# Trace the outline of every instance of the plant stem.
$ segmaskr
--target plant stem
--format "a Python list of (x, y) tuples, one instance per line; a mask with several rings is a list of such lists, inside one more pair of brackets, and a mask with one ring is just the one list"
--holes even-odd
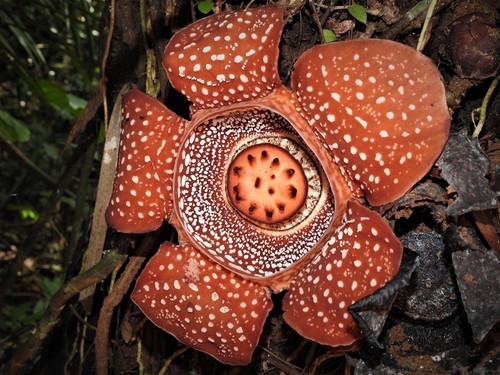
[(492, 95), (496, 88), (500, 80), (500, 75), (493, 80), (493, 81), (488, 89), (488, 90), (483, 100), (480, 110), (480, 118), (476, 127), (472, 135), (473, 140), (474, 139), (478, 137), (486, 120), (486, 116), (487, 108), (488, 105)]
[(427, 11), (426, 17), (420, 34), (418, 43), (416, 49), (417, 51), (422, 52), (422, 51), (425, 46), (426, 42), (428, 39), (428, 37), (426, 37), (428, 33), (429, 22), (433, 15), (437, 0), (432, 0)]

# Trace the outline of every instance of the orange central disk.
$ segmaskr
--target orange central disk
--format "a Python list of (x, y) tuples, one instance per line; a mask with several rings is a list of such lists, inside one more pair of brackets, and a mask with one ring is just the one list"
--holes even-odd
[(303, 205), (307, 197), (308, 183), (302, 167), (292, 155), (285, 149), (269, 143), (265, 143), (248, 147), (242, 151), (234, 158), (229, 167), (227, 183), (228, 187), (228, 194), (233, 205), (242, 215), (259, 222), (270, 224), (275, 224), (291, 218)]

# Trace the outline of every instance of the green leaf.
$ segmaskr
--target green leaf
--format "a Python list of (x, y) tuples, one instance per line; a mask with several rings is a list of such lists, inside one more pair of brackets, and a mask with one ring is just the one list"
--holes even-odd
[(367, 12), (365, 8), (361, 5), (357, 4), (353, 4), (353, 5), (348, 7), (347, 9), (351, 16), (353, 17), (360, 22), (366, 24), (367, 20)]
[(7, 112), (0, 110), (0, 137), (7, 140), (11, 142), (27, 142), (30, 138), (30, 131), (27, 125), (13, 117)]
[(45, 154), (53, 160), (56, 160), (60, 158), (60, 150), (53, 144), (47, 143), (43, 143), (42, 146)]
[(335, 41), (337, 39), (336, 35), (332, 30), (324, 29), (323, 30), (323, 34), (324, 38), (327, 43)]
[(45, 101), (50, 105), (65, 119), (74, 120), (81, 112), (87, 103), (85, 100), (65, 91), (62, 87), (55, 83), (47, 80), (38, 80), (37, 82), (41, 88), (43, 95)]
[(214, 2), (211, 0), (201, 0), (197, 5), (198, 10), (203, 14), (207, 14), (212, 10), (214, 6)]
[(62, 281), (60, 278), (56, 277), (52, 279), (47, 277), (46, 277), (42, 279), (41, 288), (45, 297), (49, 299), (59, 290), (62, 285)]
[(29, 220), (36, 221), (40, 218), (38, 213), (32, 206), (23, 204), (15, 205), (17, 204), (10, 204), (8, 205), (7, 205), (6, 209), (10, 211), (14, 211), (18, 212), (22, 220)]
[(69, 93), (70, 94), (67, 94), (69, 106), (75, 111), (79, 113), (84, 109), (87, 104), (86, 100)]
[(33, 314), (32, 319), (35, 320), (39, 319), (43, 314), (45, 311), (48, 304), (45, 300), (38, 300), (35, 306), (34, 306), (32, 314)]
[(97, 139), (98, 143), (101, 144), (105, 142), (105, 138), (106, 136), (104, 124), (103, 122), (100, 124), (99, 131)]

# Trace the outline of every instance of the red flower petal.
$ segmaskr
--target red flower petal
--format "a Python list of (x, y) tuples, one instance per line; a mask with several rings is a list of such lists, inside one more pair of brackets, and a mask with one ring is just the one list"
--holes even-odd
[(173, 36), (165, 50), (163, 62), (172, 85), (192, 102), (195, 109), (219, 107), (268, 95), (276, 86), (281, 85), (277, 70), (278, 46), (283, 25), (283, 11), (277, 7), (259, 7), (249, 11), (223, 12), (202, 19), (181, 30)]
[(180, 246), (164, 243), (139, 277), (132, 295), (132, 299), (150, 320), (159, 327), (175, 336), (178, 340), (198, 350), (208, 353), (223, 363), (232, 364), (246, 364), (250, 362), (252, 354), (257, 344), (267, 316), (272, 307), (269, 289), (248, 281), (222, 268), (203, 256), (189, 244)]
[(349, 346), (362, 337), (359, 329), (347, 309), (353, 303), (371, 294), (391, 280), (398, 271), (402, 255), (402, 246), (384, 220), (376, 213), (350, 200), (343, 222), (336, 230), (334, 235), (316, 258), (304, 269), (300, 272), (291, 284), (290, 289), (283, 302), (284, 320), (301, 335), (322, 344), (333, 346)]
[(393, 201), (401, 196), (428, 171), (441, 152), (449, 133), (450, 119), (445, 99), (444, 88), (438, 71), (431, 60), (407, 46), (386, 40), (355, 40), (317, 46), (304, 53), (297, 62), (292, 77), (292, 86), (310, 123), (325, 140), (335, 158), (347, 174), (364, 192), (371, 204), (380, 205)]
[(109, 225), (118, 231), (128, 233), (139, 233), (151, 231), (157, 229), (165, 219), (169, 217), (172, 206), (171, 197), (173, 168), (179, 145), (180, 137), (184, 129), (185, 121), (169, 110), (158, 101), (136, 89), (131, 89), (123, 98), (123, 120), (119, 150), (117, 172), (114, 182), (112, 197), (106, 212), (106, 219)]

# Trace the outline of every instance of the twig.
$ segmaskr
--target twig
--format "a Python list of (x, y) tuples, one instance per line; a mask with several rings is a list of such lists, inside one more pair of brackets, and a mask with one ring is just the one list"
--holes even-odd
[(497, 231), (498, 229), (496, 223), (496, 215), (492, 214), (488, 211), (482, 210), (480, 211), (473, 211), (472, 214), (476, 225), (481, 233), (483, 237), (490, 247), (492, 249), (500, 256), (500, 237)]
[[(310, 366), (309, 370), (309, 374), (311, 375), (315, 375), (317, 370), (321, 364), (328, 360), (338, 358), (345, 355), (345, 353), (330, 352), (330, 353), (323, 354), (315, 358), (314, 363)], [(332, 370), (332, 373), (339, 373), (339, 368), (335, 368), (335, 372), (330, 366), (330, 370)], [(339, 367), (344, 364), (339, 363)]]
[(190, 348), (187, 346), (185, 346), (177, 350), (171, 355), (167, 359), (162, 367), (159, 372), (158, 375), (165, 375), (167, 372), (168, 368), (174, 359), (181, 355)]
[(493, 81), (488, 89), (488, 90), (483, 100), (480, 110), (480, 117), (475, 129), (472, 135), (473, 140), (474, 139), (478, 137), (486, 120), (486, 118), (487, 108), (492, 95), (494, 92), (500, 80), (500, 75), (493, 80)]
[(412, 8), (402, 17), (397, 21), (385, 32), (381, 36), (381, 38), (386, 39), (394, 39), (396, 35), (398, 35), (408, 24), (414, 20), (429, 8), (430, 0), (422, 0)]
[(309, 0), (308, 3), (312, 11), (312, 17), (315, 24), (318, 29), (318, 31), (321, 43), (322, 44), (326, 43), (326, 41), (323, 33), (322, 30), (323, 29), (322, 24), (318, 16), (317, 12), (316, 7), (313, 0)]
[(95, 340), (96, 368), (97, 375), (108, 375), (108, 349), (109, 327), (113, 314), (113, 310), (121, 301), (126, 292), (128, 291), (133, 280), (145, 259), (144, 257), (131, 257), (123, 273), (110, 294), (104, 300), (99, 316)]
[(421, 0), (405, 14), (404, 18), (405, 18), (409, 21), (411, 21), (415, 19), (428, 9), (432, 0)]
[(140, 12), (141, 27), (143, 43), (146, 55), (146, 93), (154, 97), (157, 97), (159, 89), (159, 86), (157, 82), (157, 71), (156, 67), (157, 65), (155, 53), (154, 49), (151, 45), (150, 40), (154, 37), (148, 35), (151, 30), (152, 21), (149, 14), (147, 10), (148, 5), (146, 0), (140, 0), (139, 4), (140, 6)]
[[(148, 35), (151, 41), (154, 56), (154, 65), (151, 66), (155, 69), (155, 77), (153, 77), (157, 86), (153, 95), (154, 97), (158, 97), (159, 101), (164, 102), (169, 90), (168, 79), (165, 69), (162, 68), (161, 63), (166, 44), (165, 31), (170, 28), (175, 15), (175, 8), (176, 0), (163, 0), (164, 9), (161, 9), (156, 5), (155, 0), (147, 0), (146, 8), (148, 12), (148, 18), (150, 22), (150, 28), (148, 32)], [(149, 80), (149, 61), (153, 61), (148, 55), (148, 66), (146, 71), (148, 82)]]
[[(116, 162), (118, 150), (121, 121), (121, 100), (124, 92), (130, 88), (126, 84), (121, 90), (115, 103), (115, 107), (112, 113), (108, 130), (104, 146), (97, 189), (96, 198), (92, 220), (91, 232), (89, 242), (82, 264), (82, 270), (90, 268), (100, 260), (105, 240), (107, 229), (107, 225), (105, 221), (105, 211), (112, 193), (112, 187), (116, 166)], [(94, 288), (92, 287), (81, 292), (79, 298), (86, 313), (91, 310), (92, 303), (90, 298), (94, 292)]]
[(263, 350), (262, 359), (278, 369), (283, 372), (289, 375), (302, 375), (303, 370), (281, 358), (266, 348), (262, 346), (259, 347)]
[(120, 278), (116, 283), (113, 289), (105, 299), (102, 307), (100, 311), (95, 339), (96, 363), (96, 371), (97, 375), (106, 375), (108, 372), (108, 350), (109, 328), (113, 314), (113, 310), (121, 301), (123, 297), (128, 291), (133, 280), (140, 268), (151, 248), (159, 236), (158, 231), (147, 236), (140, 245), (137, 251), (137, 256), (131, 257)]
[(85, 127), (94, 117), (101, 106), (103, 102), (102, 87), (98, 85), (92, 95), (87, 104), (81, 113), (78, 117), (71, 129), (69, 133), (66, 141), (65, 148), (66, 149), (74, 139)]
[(312, 344), (309, 349), (306, 356), (305, 361), (305, 368), (308, 369), (313, 361), (314, 357), (314, 355), (318, 346), (319, 345), (315, 342), (312, 342)]
[(102, 260), (102, 261), (87, 271), (73, 278), (62, 287), (56, 293), (52, 298), (43, 317), (39, 322), (37, 327), (34, 331), (33, 336), (21, 347), (16, 351), (4, 370), (6, 375), (11, 375), (20, 374), (36, 356), (45, 340), (59, 320), (59, 316), (70, 299), (86, 287), (93, 285), (105, 279), (110, 272), (111, 272), (126, 259), (125, 255), (114, 252), (109, 252)]
[(422, 52), (428, 39), (428, 31), (430, 19), (432, 18), (436, 4), (437, 0), (431, 0), (430, 6), (429, 7), (427, 11), (426, 17), (421, 31), (416, 49), (417, 51)]
[(138, 365), (139, 375), (143, 375), (144, 373), (144, 366), (142, 360), (142, 341), (140, 337), (138, 337), (137, 340), (137, 350), (136, 361)]
[(100, 84), (102, 92), (103, 105), (104, 113), (104, 122), (105, 132), (108, 128), (108, 110), (106, 82), (106, 71), (107, 61), (109, 54), (111, 43), (113, 37), (115, 22), (115, 0), (110, 0), (110, 16), (109, 31), (106, 39), (106, 43), (101, 65), (101, 75)]

